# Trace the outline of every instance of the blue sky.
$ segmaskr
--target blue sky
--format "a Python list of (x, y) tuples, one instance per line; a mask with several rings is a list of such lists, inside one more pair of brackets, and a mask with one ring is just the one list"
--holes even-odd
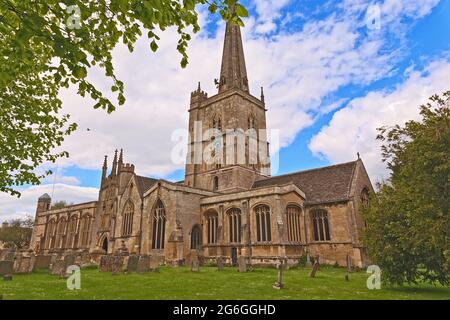
[[(308, 0), (257, 0), (244, 2), (251, 12), (243, 33), (251, 91), (257, 96), (260, 85), (265, 87), (269, 126), (281, 130), (280, 166), (277, 175), (356, 159), (356, 152), (360, 152), (373, 182), (386, 178), (387, 173), (380, 159), (379, 144), (375, 140), (375, 129), (382, 125), (390, 125), (418, 117), (417, 107), (429, 96), (449, 89), (450, 69), (450, 0), (382, 0), (378, 1), (356, 0), (332, 1)], [(202, 31), (192, 39), (190, 50), (190, 65), (185, 71), (178, 68), (180, 58), (175, 49), (177, 35), (173, 30), (163, 33), (159, 52), (155, 55), (149, 54), (146, 39), (140, 40), (133, 55), (119, 47), (114, 54), (117, 72), (126, 85), (127, 105), (111, 117), (90, 109), (91, 102), (78, 97), (72, 91), (62, 92), (64, 108), (80, 126), (79, 132), (67, 139), (64, 146), (71, 154), (70, 159), (59, 161), (57, 176), (46, 179), (40, 187), (24, 187), (21, 201), (0, 194), (0, 219), (32, 213), (38, 193), (52, 192), (52, 182), (56, 180), (55, 199), (75, 202), (94, 199), (99, 185), (103, 155), (108, 154), (111, 160), (114, 149), (124, 147), (125, 160), (134, 163), (139, 174), (177, 181), (184, 179), (183, 165), (170, 163), (170, 133), (187, 125), (187, 110), (190, 92), (194, 90), (198, 81), (202, 81), (202, 87), (211, 95), (216, 94), (212, 79), (217, 78), (220, 65), (224, 25), (217, 17), (211, 17), (201, 8)], [(380, 9), (380, 30), (372, 30), (367, 27), (367, 11), (375, 5)], [(108, 88), (108, 84), (98, 71), (89, 74), (100, 87)]]

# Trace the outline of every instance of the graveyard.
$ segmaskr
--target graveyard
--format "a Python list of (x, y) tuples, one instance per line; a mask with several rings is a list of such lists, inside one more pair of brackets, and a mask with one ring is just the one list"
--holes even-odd
[(345, 280), (347, 273), (345, 268), (337, 268), (330, 266), (321, 266), (313, 279), (310, 275), (313, 268), (296, 267), (283, 271), (283, 288), (278, 290), (272, 288), (277, 281), (278, 273), (277, 268), (247, 268), (246, 272), (239, 272), (239, 267), (224, 267), (221, 271), (215, 266), (201, 266), (193, 272), (191, 266), (181, 267), (161, 267), (157, 270), (143, 273), (109, 272), (100, 272), (97, 267), (81, 268), (81, 290), (67, 290), (67, 281), (64, 277), (53, 275), (47, 270), (35, 270), (31, 273), (23, 274), (13, 274), (11, 281), (0, 280), (0, 298), (6, 300), (20, 300), (24, 299), (45, 300), (102, 300), (106, 299), (121, 300), (125, 299), (134, 300), (138, 299), (149, 300), (180, 299), (195, 300), (272, 299), (276, 300), (361, 299), (388, 299), (399, 300), (410, 299), (414, 300), (429, 299), (450, 299), (450, 288), (423, 284), (415, 286), (391, 287), (383, 285), (381, 290), (369, 290), (366, 285), (368, 274), (363, 270), (348, 273), (349, 282)]

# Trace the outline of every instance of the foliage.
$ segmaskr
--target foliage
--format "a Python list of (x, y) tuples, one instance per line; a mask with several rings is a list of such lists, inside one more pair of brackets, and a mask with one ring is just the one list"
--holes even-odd
[(29, 217), (25, 219), (16, 219), (9, 221), (7, 226), (0, 228), (0, 241), (4, 243), (5, 247), (21, 249), (26, 248), (29, 246), (31, 238), (32, 230), (34, 222), (32, 218)]
[(65, 201), (59, 201), (52, 204), (51, 209), (52, 210), (59, 209), (63, 209), (69, 206), (73, 205), (73, 203), (70, 204)]
[(450, 92), (446, 92), (442, 96), (434, 95), (428, 104), (421, 106), (422, 121), (408, 121), (404, 127), (381, 128), (379, 139), (385, 143), (382, 149), (383, 158), (391, 172), (390, 181), (380, 184), (379, 191), (371, 196), (370, 206), (363, 210), (367, 226), (364, 239), (371, 260), (382, 268), (383, 278), (394, 284), (415, 283), (422, 281), (449, 285), (449, 252), (450, 220), (449, 216), (450, 198), (449, 190), (450, 172)]
[(111, 90), (116, 95), (118, 106), (125, 103), (124, 84), (116, 77), (112, 60), (112, 50), (121, 42), (131, 51), (139, 37), (146, 33), (149, 41), (149, 49), (154, 52), (158, 49), (159, 33), (171, 27), (176, 28), (180, 36), (177, 48), (182, 57), (181, 62), (182, 68), (188, 64), (187, 47), (191, 36), (189, 31), (199, 32), (197, 5), (207, 5), (211, 13), (219, 12), (223, 18), (242, 25), (241, 17), (248, 16), (248, 11), (234, 0), (133, 0), (36, 0), (32, 1), (12, 0), (0, 0), (0, 191), (20, 196), (20, 192), (13, 187), (28, 184), (38, 185), (40, 180), (52, 172), (37, 174), (34, 169), (46, 162), (54, 162), (59, 158), (68, 156), (67, 152), (54, 153), (54, 149), (62, 144), (64, 137), (76, 130), (76, 124), (70, 123), (68, 115), (58, 115), (62, 102), (57, 96), (61, 88), (76, 87), (80, 96), (90, 96), (95, 102), (94, 108), (103, 108), (109, 113), (115, 110), (115, 104), (87, 78), (89, 67), (98, 66), (113, 83)]

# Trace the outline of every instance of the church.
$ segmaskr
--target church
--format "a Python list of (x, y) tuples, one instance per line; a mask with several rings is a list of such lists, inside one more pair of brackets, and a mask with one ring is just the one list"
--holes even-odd
[[(267, 110), (263, 91), (258, 99), (250, 93), (240, 27), (228, 22), (226, 29), (220, 78), (216, 80), (218, 93), (209, 97), (200, 87), (191, 94), (189, 114), (189, 132), (191, 137), (196, 136), (201, 139), (190, 139), (184, 181), (176, 183), (136, 175), (134, 165), (125, 163), (123, 151), (116, 152), (110, 171), (106, 157), (104, 162), (98, 200), (93, 202), (73, 205), (62, 209), (51, 210), (51, 198), (46, 194), (38, 199), (35, 221), (30, 247), (37, 253), (46, 254), (72, 251), (89, 252), (93, 258), (123, 252), (140, 255), (158, 255), (166, 265), (181, 265), (189, 261), (192, 254), (200, 256), (205, 263), (213, 262), (220, 258), (233, 266), (241, 255), (252, 265), (268, 265), (276, 263), (280, 258), (287, 259), (289, 264), (295, 264), (303, 257), (319, 257), (320, 263), (346, 265), (348, 258), (354, 266), (366, 267), (368, 261), (359, 237), (365, 225), (359, 209), (368, 203), (368, 196), (373, 189), (362, 160), (278, 176), (270, 176), (269, 146), (265, 135)], [(238, 152), (238, 138), (226, 136), (221, 132), (238, 130), (257, 132), (253, 137), (244, 135), (244, 152)], [(211, 150), (212, 161), (196, 161), (197, 149), (205, 149), (212, 144), (218, 147)], [(263, 142), (262, 153), (254, 155), (250, 150), (253, 138)], [(233, 151), (226, 157), (236, 161), (224, 161), (217, 151), (223, 148)], [(216, 133), (205, 139), (204, 132), (211, 129)]]

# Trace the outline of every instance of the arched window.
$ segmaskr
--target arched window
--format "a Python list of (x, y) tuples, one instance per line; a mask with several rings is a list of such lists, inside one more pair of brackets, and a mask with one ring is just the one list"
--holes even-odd
[(328, 214), (326, 210), (321, 209), (317, 209), (312, 211), (313, 227), (313, 231), (314, 241), (330, 241), (330, 234), (329, 227)]
[(271, 236), (271, 228), (270, 209), (267, 205), (262, 205), (255, 208), (257, 237), (257, 242), (268, 242), (272, 241)]
[(62, 218), (58, 223), (56, 239), (56, 247), (59, 248), (64, 248), (66, 232), (66, 224), (67, 226), (66, 219), (64, 218)]
[(164, 249), (165, 235), (165, 229), (166, 219), (165, 208), (160, 199), (158, 201), (153, 214), (153, 218), (152, 249), (160, 250)]
[(290, 242), (296, 243), (301, 242), (301, 210), (299, 207), (295, 206), (288, 206), (286, 211), (288, 240)]
[(88, 246), (89, 244), (89, 238), (91, 226), (91, 216), (89, 215), (84, 215), (81, 221), (81, 246), (84, 247)]
[(191, 233), (191, 249), (195, 250), (200, 249), (201, 249), (202, 245), (202, 231), (200, 226), (199, 225), (195, 225), (192, 230)]
[(220, 116), (215, 116), (213, 120), (213, 126), (212, 124), (213, 129), (215, 129), (219, 131), (222, 131), (222, 121)]
[(216, 175), (216, 177), (214, 177), (213, 185), (213, 189), (214, 191), (218, 191), (219, 187), (219, 179)]
[(122, 236), (124, 237), (131, 236), (132, 234), (133, 221), (134, 211), (134, 205), (132, 201), (128, 201), (125, 207), (122, 217)]
[(229, 236), (230, 243), (240, 243), (241, 241), (241, 210), (237, 208), (233, 208), (229, 210), (228, 210), (227, 214), (228, 218)]
[(75, 215), (70, 218), (68, 236), (68, 239), (66, 245), (67, 248), (76, 248), (76, 242), (77, 228), (78, 220), (76, 215)]
[(55, 242), (56, 228), (56, 223), (54, 219), (53, 219), (48, 222), (47, 228), (46, 241), (46, 246), (45, 244), (46, 249), (50, 249), (54, 247)]
[(252, 114), (250, 117), (249, 115), (248, 122), (248, 129), (255, 129), (256, 127), (256, 121), (254, 116)]
[(218, 221), (218, 217), (217, 213), (212, 213), (207, 216), (207, 234), (208, 244), (213, 244), (217, 243), (217, 237)]
[(364, 188), (361, 193), (360, 199), (361, 201), (362, 208), (368, 208), (369, 206), (369, 192), (367, 188)]

